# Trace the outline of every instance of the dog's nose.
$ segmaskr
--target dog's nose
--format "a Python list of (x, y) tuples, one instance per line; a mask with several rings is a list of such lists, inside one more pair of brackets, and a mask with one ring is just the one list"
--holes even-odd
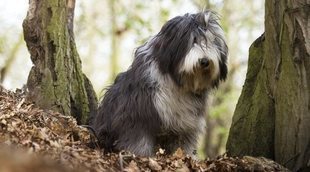
[(207, 58), (203, 58), (199, 60), (200, 65), (203, 67), (208, 67), (210, 63), (208, 59)]

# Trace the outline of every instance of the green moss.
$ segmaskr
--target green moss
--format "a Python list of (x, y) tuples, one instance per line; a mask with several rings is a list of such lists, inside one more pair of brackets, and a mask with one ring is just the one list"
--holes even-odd
[(227, 144), (227, 150), (230, 155), (235, 155), (239, 156), (244, 155), (262, 155), (273, 158), (272, 148), (273, 150), (273, 137), (272, 133), (274, 126), (272, 113), (270, 113), (273, 109), (271, 100), (266, 93), (267, 74), (264, 68), (264, 35), (263, 35), (253, 43), (250, 49), (247, 74), (245, 83), (234, 114)]
[[(39, 104), (40, 102), (40, 106), (46, 108), (53, 107), (54, 104), (53, 103), (56, 99), (54, 92), (53, 86), (53, 82), (52, 75), (49, 69), (45, 68), (43, 72), (43, 75), (42, 79), (41, 88), (42, 100), (38, 101)], [(44, 99), (47, 97), (49, 97), (49, 99)]]
[[(275, 141), (277, 146), (275, 152), (277, 156), (277, 161), (284, 163), (288, 161), (291, 157), (291, 156), (299, 153), (299, 150), (296, 150), (297, 145), (298, 135), (299, 116), (302, 112), (303, 106), (303, 95), (300, 94), (301, 83), (302, 79), (298, 70), (300, 70), (298, 64), (295, 64), (293, 58), (294, 57), (292, 51), (293, 49), (291, 40), (286, 36), (281, 40), (282, 58), (280, 72), (278, 81), (277, 85), (276, 94), (276, 125), (277, 130), (275, 134)], [(293, 167), (296, 162), (296, 158), (287, 164), (288, 166)], [(287, 27), (283, 27), (283, 35), (290, 35), (289, 34)], [(285, 151), (285, 154), (281, 153)]]

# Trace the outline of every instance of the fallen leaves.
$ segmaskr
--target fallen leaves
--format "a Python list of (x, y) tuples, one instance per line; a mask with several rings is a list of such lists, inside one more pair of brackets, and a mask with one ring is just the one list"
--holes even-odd
[(3, 89), (0, 85), (0, 171), (14, 171), (18, 172), (27, 171), (72, 171), (76, 172), (83, 171), (125, 171), (129, 172), (148, 171), (177, 171), (181, 172), (198, 171), (277, 171), (286, 171), (283, 167), (270, 160), (263, 158), (246, 157), (240, 158), (234, 157), (220, 156), (216, 159), (212, 160), (197, 161), (186, 155), (180, 148), (172, 155), (166, 155), (164, 149), (159, 149), (155, 156), (149, 158), (143, 157), (139, 157), (127, 152), (120, 152), (119, 154), (111, 153), (104, 154), (102, 149), (92, 149), (87, 146), (91, 139), (91, 135), (88, 129), (78, 125), (73, 117), (63, 115), (59, 113), (40, 109), (31, 103), (27, 102), (23, 92), (20, 90), (13, 92)]
[(151, 158), (149, 158), (149, 161), (148, 166), (149, 166), (151, 170), (158, 171), (162, 170), (161, 164), (160, 166), (159, 163)]

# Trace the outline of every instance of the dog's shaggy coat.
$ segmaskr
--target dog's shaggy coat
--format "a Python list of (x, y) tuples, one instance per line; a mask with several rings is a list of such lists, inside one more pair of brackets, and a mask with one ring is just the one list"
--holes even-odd
[(212, 12), (206, 11), (195, 14), (187, 14), (173, 18), (166, 23), (158, 34), (151, 38), (143, 45), (137, 48), (134, 60), (130, 68), (125, 72), (119, 74), (115, 80), (114, 84), (108, 88), (100, 105), (98, 114), (92, 117), (91, 123), (96, 131), (101, 146), (108, 150), (127, 150), (138, 155), (147, 156), (151, 156), (158, 147), (165, 149), (169, 153), (180, 147), (192, 156), (197, 144), (198, 135), (204, 131), (205, 123), (204, 117), (208, 92), (213, 88), (217, 87), (221, 80), (225, 80), (227, 73), (227, 46), (224, 40), (223, 32), (218, 22), (218, 17)]

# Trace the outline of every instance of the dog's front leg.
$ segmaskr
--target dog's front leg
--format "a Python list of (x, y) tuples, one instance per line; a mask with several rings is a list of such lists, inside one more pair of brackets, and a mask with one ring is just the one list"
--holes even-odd
[(117, 149), (121, 150), (125, 150), (130, 151), (130, 152), (140, 156), (150, 156), (154, 155), (154, 139), (152, 135), (144, 131), (132, 131), (134, 132), (129, 132), (121, 136), (119, 141), (117, 145), (118, 148)]
[(173, 153), (179, 148), (181, 148), (184, 152), (186, 154), (190, 156), (195, 159), (196, 159), (196, 149), (195, 151), (197, 144), (197, 137), (192, 133), (173, 134), (170, 133), (170, 134), (164, 137), (166, 138), (161, 141), (162, 148), (164, 148), (168, 154)]
[(195, 134), (191, 133), (187, 133), (180, 137), (181, 141), (182, 144), (180, 146), (186, 154), (190, 156), (194, 159), (197, 159), (196, 153), (197, 143), (197, 136)]

